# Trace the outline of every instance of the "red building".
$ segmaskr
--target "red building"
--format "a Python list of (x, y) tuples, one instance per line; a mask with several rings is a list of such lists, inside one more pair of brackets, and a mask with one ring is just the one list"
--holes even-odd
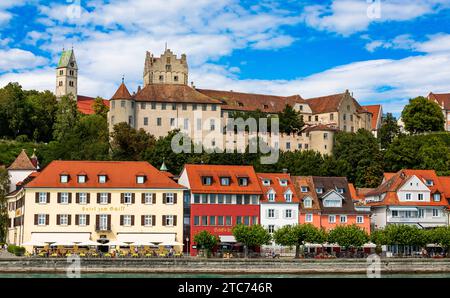
[(218, 236), (221, 242), (221, 247), (232, 247), (237, 243), (232, 234), (232, 229), (235, 225), (240, 224), (251, 225), (260, 223), (259, 215), (260, 211), (259, 201), (262, 191), (256, 174), (252, 166), (199, 165), (186, 164), (179, 178), (179, 184), (186, 186), (190, 191), (189, 199), (184, 201), (189, 203), (189, 207), (185, 213), (185, 224), (190, 225), (190, 251), (191, 255), (196, 255), (197, 251), (196, 246), (193, 242), (194, 235), (204, 230), (206, 230)]

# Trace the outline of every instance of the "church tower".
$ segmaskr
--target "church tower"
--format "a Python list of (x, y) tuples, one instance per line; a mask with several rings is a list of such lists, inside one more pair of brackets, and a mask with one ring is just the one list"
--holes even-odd
[(72, 94), (74, 100), (77, 100), (78, 70), (76, 61), (73, 49), (69, 50), (63, 50), (56, 71), (57, 71), (56, 78), (56, 93), (57, 100), (60, 100), (62, 96)]
[(146, 55), (144, 71), (144, 86), (152, 84), (181, 84), (188, 85), (188, 67), (186, 55), (182, 54), (179, 60), (175, 54), (173, 54), (171, 50), (166, 48), (165, 52), (158, 58), (154, 57), (151, 53), (147, 51)]

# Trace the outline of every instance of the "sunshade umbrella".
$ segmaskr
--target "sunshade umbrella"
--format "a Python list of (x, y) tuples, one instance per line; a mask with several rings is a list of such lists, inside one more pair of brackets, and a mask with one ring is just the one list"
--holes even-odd
[(106, 244), (109, 246), (130, 246), (128, 245), (130, 244), (119, 241), (110, 241), (110, 242)]
[(78, 245), (76, 246), (98, 246), (102, 244), (99, 243), (94, 241), (88, 240), (84, 241), (76, 244)]
[(179, 242), (173, 241), (169, 241), (161, 243), (158, 245), (163, 246), (183, 246), (184, 244)]
[(51, 244), (50, 246), (74, 246), (75, 244), (75, 243), (67, 241), (63, 241), (59, 242), (56, 242)]
[(31, 240), (33, 241), (26, 242), (21, 245), (26, 246), (30, 246), (43, 247), (47, 245), (46, 243), (35, 241)]

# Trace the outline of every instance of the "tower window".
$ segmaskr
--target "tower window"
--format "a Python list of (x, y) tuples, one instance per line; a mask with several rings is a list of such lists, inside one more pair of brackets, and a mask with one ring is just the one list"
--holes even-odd
[(59, 81), (59, 86), (63, 86), (63, 82), (61, 81)]
[(161, 126), (162, 120), (162, 118), (158, 117), (157, 120), (157, 126)]
[(159, 76), (159, 81), (162, 81), (160, 82), (164, 81), (164, 76), (162, 75)]
[(148, 124), (148, 117), (144, 117), (144, 125), (147, 126)]
[(133, 124), (133, 117), (131, 116), (129, 116), (129, 120), (127, 121), (129, 121), (129, 125), (131, 126), (135, 126)]
[(70, 75), (73, 76), (74, 76), (74, 71), (72, 70), (70, 70)]
[(176, 81), (178, 81), (178, 76), (174, 76), (174, 81), (178, 82)]
[(170, 72), (171, 70), (171, 65), (166, 65), (166, 71)]
[(69, 81), (69, 85), (70, 87), (74, 87), (74, 85), (73, 81)]
[(59, 73), (61, 75), (63, 75), (64, 71), (62, 70), (60, 70)]
[(121, 102), (121, 107), (124, 108), (125, 106), (125, 102), (123, 99)]

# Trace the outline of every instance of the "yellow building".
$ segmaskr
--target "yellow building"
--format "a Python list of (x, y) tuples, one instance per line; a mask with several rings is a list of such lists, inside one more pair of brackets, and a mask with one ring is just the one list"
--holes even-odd
[(145, 162), (87, 161), (53, 161), (43, 170), (22, 188), (9, 195), (9, 214), (11, 219), (8, 239), (11, 243), (25, 246), (29, 252), (36, 246), (61, 244), (65, 246), (93, 242), (102, 244), (101, 249), (107, 250), (110, 242), (123, 243), (139, 246), (171, 246), (181, 251), (183, 239), (183, 187), (178, 184), (162, 172)]

